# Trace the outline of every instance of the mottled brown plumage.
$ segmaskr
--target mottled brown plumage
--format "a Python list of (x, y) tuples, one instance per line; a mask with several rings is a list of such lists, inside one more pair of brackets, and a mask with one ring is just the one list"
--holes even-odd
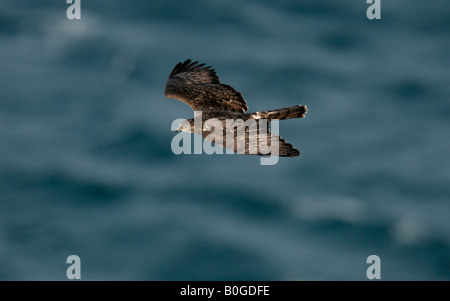
[[(202, 129), (195, 129), (194, 118), (188, 120), (186, 124), (182, 124), (181, 129), (194, 133), (201, 133), (203, 137), (221, 146), (242, 154), (273, 155), (261, 146), (268, 139), (267, 147), (271, 146), (271, 141), (276, 141), (278, 145), (278, 156), (289, 157), (300, 156), (299, 151), (295, 149), (282, 138), (268, 131), (262, 134), (259, 130), (260, 126), (260, 120), (264, 119), (268, 121), (278, 119), (303, 118), (307, 111), (306, 106), (302, 105), (279, 109), (252, 113), (246, 113), (248, 108), (243, 96), (232, 87), (221, 83), (214, 69), (209, 66), (205, 67), (201, 64), (187, 60), (183, 63), (178, 63), (170, 74), (165, 86), (165, 93), (166, 97), (180, 100), (186, 103), (196, 112), (201, 111), (202, 123)], [(246, 121), (250, 119), (255, 120), (256, 128), (246, 128), (243, 133), (236, 128), (226, 129), (226, 119)], [(204, 123), (211, 119), (216, 119), (220, 122), (215, 126), (221, 126), (223, 130), (223, 142), (212, 129), (204, 129)], [(225, 136), (232, 137), (234, 144), (226, 142)]]
[(209, 66), (203, 67), (206, 64), (198, 64), (198, 62), (191, 63), (191, 60), (188, 60), (183, 63), (178, 63), (172, 71), (166, 84), (165, 91), (166, 97), (178, 99), (186, 103), (195, 111), (227, 111), (243, 113), (247, 111), (248, 108), (245, 101), (240, 93), (234, 90), (231, 86), (220, 83), (219, 79), (214, 69)]

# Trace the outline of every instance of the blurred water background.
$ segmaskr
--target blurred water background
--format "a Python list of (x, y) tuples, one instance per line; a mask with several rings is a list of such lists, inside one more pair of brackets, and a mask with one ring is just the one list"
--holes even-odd
[[(382, 1), (381, 20), (368, 20), (366, 0), (240, 1), (81, 1), (81, 20), (66, 19), (67, 1), (0, 1), (0, 280), (66, 280), (67, 256), (80, 255), (83, 280), (366, 280), (367, 256), (380, 255), (382, 280), (450, 280), (450, 102), (450, 7), (447, 0)], [(280, 134), (302, 152), (301, 158), (282, 158), (275, 166), (261, 166), (259, 157), (232, 155), (173, 155), (170, 146), (174, 134), (169, 127), (176, 118), (192, 118), (192, 110), (184, 104), (164, 97), (164, 84), (175, 63), (190, 58), (214, 66), (221, 80), (243, 93), (252, 112), (306, 103), (309, 109), (307, 119), (280, 121)]]

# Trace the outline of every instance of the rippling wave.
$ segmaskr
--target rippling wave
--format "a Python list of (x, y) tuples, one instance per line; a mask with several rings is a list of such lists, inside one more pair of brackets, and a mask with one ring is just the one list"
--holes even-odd
[[(5, 1), (0, 4), (0, 208), (0, 280), (65, 280), (66, 257), (74, 253), (82, 258), (84, 280), (365, 280), (368, 255), (381, 256), (383, 280), (450, 280), (449, 123), (449, 14), (447, 1), (408, 1), (408, 5), (395, 2), (382, 2), (382, 20), (367, 21), (365, 1), (234, 1), (95, 1), (82, 3), (82, 19), (76, 22), (67, 20), (65, 2), (29, 1)], [(215, 67), (222, 81), (242, 92), (252, 112), (305, 103), (310, 108), (306, 119), (281, 122), (280, 134), (303, 153), (299, 159), (282, 159), (274, 166), (259, 166), (259, 158), (234, 155), (174, 155), (170, 150), (172, 120), (192, 117), (192, 111), (184, 104), (164, 97), (164, 84), (173, 65), (190, 57)]]

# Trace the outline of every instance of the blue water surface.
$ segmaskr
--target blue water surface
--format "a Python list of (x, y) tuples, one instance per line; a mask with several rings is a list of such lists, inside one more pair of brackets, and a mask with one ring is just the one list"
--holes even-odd
[[(367, 256), (380, 256), (382, 280), (450, 280), (450, 7), (447, 0), (382, 1), (380, 21), (366, 19), (367, 1), (302, 0), (252, 1), (81, 1), (81, 20), (66, 19), (67, 1), (0, 1), (0, 280), (66, 280), (67, 256), (74, 254), (81, 258), (82, 280), (366, 280)], [(275, 166), (261, 166), (259, 157), (236, 155), (176, 155), (171, 152), (172, 120), (192, 117), (192, 110), (181, 102), (164, 97), (164, 84), (176, 63), (189, 58), (212, 65), (222, 80), (244, 94), (251, 112), (303, 104), (309, 109), (306, 119), (280, 121), (280, 135), (302, 152), (299, 158), (281, 158)]]

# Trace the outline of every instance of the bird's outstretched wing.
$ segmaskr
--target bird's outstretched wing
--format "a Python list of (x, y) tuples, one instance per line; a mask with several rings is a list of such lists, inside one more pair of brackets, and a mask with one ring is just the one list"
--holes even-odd
[(242, 95), (232, 87), (221, 83), (214, 69), (209, 66), (204, 67), (205, 64), (201, 64), (187, 60), (183, 63), (178, 63), (172, 71), (165, 86), (165, 93), (166, 97), (180, 100), (186, 103), (195, 111), (230, 111), (234, 112), (245, 113), (248, 108)]
[[(263, 127), (263, 131), (261, 131), (259, 121), (257, 121), (256, 127), (251, 127), (249, 128), (244, 126), (241, 133), (237, 127), (228, 128), (226, 122), (226, 118), (220, 118), (212, 122), (211, 126), (213, 130), (209, 131), (207, 130), (202, 132), (202, 136), (215, 144), (239, 154), (266, 156), (293, 157), (299, 156), (300, 152), (278, 135), (271, 133), (267, 127)], [(217, 124), (221, 130), (215, 130)]]

